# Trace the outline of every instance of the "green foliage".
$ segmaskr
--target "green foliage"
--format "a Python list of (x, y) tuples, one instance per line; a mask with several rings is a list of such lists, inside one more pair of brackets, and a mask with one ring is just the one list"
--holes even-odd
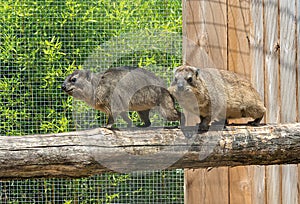
[[(181, 1), (175, 0), (168, 1), (162, 0), (99, 0), (95, 1), (75, 0), (58, 1), (52, 0), (41, 1), (31, 0), (0, 0), (0, 28), (1, 32), (0, 39), (0, 135), (19, 135), (55, 132), (62, 132), (74, 130), (76, 124), (72, 117), (72, 107), (73, 100), (69, 98), (59, 89), (64, 78), (75, 69), (82, 68), (91, 69), (99, 67), (105, 69), (109, 67), (127, 65), (145, 67), (149, 67), (154, 71), (151, 67), (164, 67), (163, 71), (157, 73), (169, 81), (170, 77), (165, 75), (171, 68), (181, 64), (181, 42), (177, 37), (172, 51), (168, 50), (172, 44), (166, 46), (166, 50), (160, 49), (166, 43), (171, 43), (170, 39), (158, 41), (163, 38), (162, 33), (172, 33), (181, 36)], [(103, 124), (103, 113), (101, 115), (99, 124)], [(104, 63), (106, 56), (110, 56), (108, 63)], [(95, 57), (94, 53), (99, 53)], [(97, 62), (97, 66), (92, 65)]]
[[(109, 67), (126, 65), (144, 67), (154, 72), (170, 83), (171, 69), (181, 64), (181, 0), (94, 0), (0, 0), (0, 107), (0, 135), (19, 135), (73, 131), (76, 128), (83, 129), (90, 125), (97, 127), (105, 122), (103, 113), (94, 114), (91, 120), (75, 121), (91, 110), (79, 102), (68, 96), (61, 91), (61, 84), (66, 76), (76, 69), (90, 69), (101, 72)], [(159, 171), (145, 174), (106, 174), (85, 179), (67, 180), (59, 179), (15, 181), (0, 182), (0, 189), (2, 193), (1, 202), (8, 203), (148, 203), (150, 198), (155, 203), (182, 203), (183, 199), (182, 178), (183, 173), (174, 171), (166, 172)], [(133, 121), (138, 121), (138, 115), (134, 112), (129, 114)], [(172, 183), (178, 176), (181, 180), (180, 185)], [(153, 118), (159, 120), (154, 113)]]

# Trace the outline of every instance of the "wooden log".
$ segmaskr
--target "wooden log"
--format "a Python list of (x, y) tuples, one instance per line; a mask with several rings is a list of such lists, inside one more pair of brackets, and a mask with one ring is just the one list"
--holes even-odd
[(101, 128), (86, 131), (44, 135), (18, 136), (0, 136), (0, 179), (48, 177), (80, 177), (113, 171), (127, 172), (141, 170), (188, 168), (198, 168), (228, 166), (280, 164), (293, 164), (300, 163), (300, 123), (295, 124), (267, 125), (258, 127), (242, 126), (229, 126), (225, 131), (210, 131), (203, 133), (190, 132), (189, 130), (156, 128), (138, 129), (126, 129), (117, 131)]

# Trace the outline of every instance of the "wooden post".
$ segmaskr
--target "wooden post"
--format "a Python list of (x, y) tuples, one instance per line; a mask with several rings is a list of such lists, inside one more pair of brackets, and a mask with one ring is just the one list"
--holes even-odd
[(228, 26), (228, 70), (233, 71), (240, 74), (246, 76), (249, 80), (251, 77), (251, 71), (250, 67), (251, 63), (250, 58), (250, 15), (249, 11), (250, 5), (250, 1), (228, 0), (227, 2), (228, 14), (227, 12), (228, 18), (227, 24)]
[[(281, 107), (281, 123), (291, 122), (295, 122), (297, 119), (297, 97), (299, 99), (299, 95), (297, 96), (296, 87), (297, 87), (296, 74), (296, 44), (297, 40), (296, 33), (296, 26), (297, 22), (295, 20), (297, 15), (296, 12), (296, 8), (298, 0), (293, 0), (287, 1), (283, 0), (279, 0), (279, 8), (280, 12), (279, 17), (279, 23), (280, 27), (279, 31), (280, 35), (279, 43), (280, 47), (280, 85)], [(298, 179), (298, 173), (296, 165), (283, 165), (282, 168), (282, 203), (298, 203), (298, 191), (297, 187)]]
[[(265, 117), (266, 121), (270, 123), (280, 123), (280, 100), (280, 85), (279, 80), (280, 76), (279, 65), (279, 55), (280, 51), (279, 38), (279, 17), (278, 8), (279, 10), (278, 0), (266, 0), (264, 3), (264, 30), (265, 34), (264, 39), (265, 61), (265, 104), (267, 109)], [(282, 199), (281, 194), (281, 167), (278, 165), (271, 166), (267, 166), (266, 169), (266, 202), (269, 203), (280, 204)]]
[[(201, 68), (202, 67), (213, 67), (221, 69), (227, 69), (228, 64), (227, 53), (227, 39), (227, 9), (226, 0), (209, 1), (203, 0), (183, 0), (182, 4), (183, 6), (183, 60), (185, 64)], [(197, 169), (185, 170), (185, 203), (228, 203), (228, 167), (224, 167), (211, 170), (205, 169)], [(194, 125), (199, 121), (199, 117), (192, 116), (185, 111), (187, 118), (187, 125)]]
[(279, 42), (280, 46), (280, 85), (281, 107), (285, 110), (281, 112), (281, 123), (291, 122), (295, 122), (297, 114), (296, 101), (296, 85), (297, 87), (296, 78), (296, 35), (295, 37), (296, 29), (296, 24), (295, 20), (296, 16), (296, 0), (290, 0), (288, 1), (282, 0), (279, 1), (280, 17), (280, 38)]

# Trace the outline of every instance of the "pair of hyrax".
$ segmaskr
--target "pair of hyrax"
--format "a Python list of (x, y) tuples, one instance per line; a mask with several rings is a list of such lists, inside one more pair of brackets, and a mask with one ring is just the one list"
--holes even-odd
[[(131, 67), (125, 67), (111, 68), (102, 73), (93, 73), (89, 71), (81, 70), (77, 70), (67, 77), (62, 85), (62, 89), (68, 94), (77, 99), (84, 101), (93, 108), (108, 114), (108, 119), (107, 126), (110, 127), (114, 124), (114, 119), (117, 115), (121, 115), (126, 122), (131, 126), (131, 120), (128, 118), (127, 111), (137, 111), (141, 119), (144, 123), (144, 127), (150, 126), (149, 111), (154, 107), (159, 106), (161, 115), (168, 120), (173, 121), (181, 119), (181, 113), (175, 109), (173, 95), (178, 101), (183, 108), (192, 113), (200, 116), (201, 122), (199, 126), (202, 129), (207, 129), (212, 120), (225, 121), (230, 118), (252, 117), (255, 120), (249, 124), (255, 125), (259, 124), (265, 112), (265, 108), (257, 91), (252, 87), (250, 82), (242, 78), (236, 74), (228, 71), (209, 68), (198, 69), (190, 66), (181, 66), (176, 69), (174, 80), (167, 91), (161, 79), (157, 77), (152, 73), (144, 69)], [(182, 117), (182, 124), (184, 124), (184, 117)]]
[(251, 83), (237, 74), (229, 71), (210, 68), (204, 68), (200, 69), (189, 66), (181, 66), (176, 69), (174, 75), (174, 80), (169, 88), (170, 93), (176, 98), (181, 106), (187, 111), (200, 116), (201, 122), (199, 126), (200, 129), (207, 129), (210, 122), (215, 120), (227, 124), (227, 119), (235, 118), (250, 117), (254, 119), (254, 121), (248, 123), (251, 125), (258, 125), (262, 119), (266, 110), (263, 103), (260, 98), (259, 94), (251, 84)]
[(66, 78), (62, 86), (63, 91), (77, 99), (84, 101), (90, 106), (107, 114), (108, 118), (107, 127), (111, 127), (114, 123), (114, 118), (119, 114), (126, 121), (129, 127), (131, 127), (132, 123), (127, 114), (127, 111), (137, 111), (144, 124), (143, 127), (147, 127), (151, 125), (149, 118), (149, 111), (157, 105), (162, 116), (168, 120), (173, 121), (181, 120), (181, 113), (175, 109), (174, 99), (173, 98), (165, 87), (163, 81), (152, 73), (144, 69), (132, 67), (118, 67), (116, 68), (111, 68), (102, 73), (95, 73), (85, 70), (76, 70)]

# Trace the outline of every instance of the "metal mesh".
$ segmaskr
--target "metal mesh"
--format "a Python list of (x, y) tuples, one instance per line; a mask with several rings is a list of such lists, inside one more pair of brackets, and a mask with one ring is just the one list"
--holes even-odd
[[(76, 69), (90, 69), (95, 72), (103, 71), (110, 67), (125, 66), (133, 66), (142, 67), (154, 72), (169, 84), (172, 77), (172, 69), (181, 64), (182, 55), (181, 50), (181, 0), (105, 0), (101, 1), (83, 0), (70, 0), (62, 1), (45, 0), (0, 0), (1, 5), (0, 12), (0, 125), (0, 135), (22, 135), (52, 133), (80, 130), (103, 125), (106, 119), (104, 114), (93, 110), (81, 102), (75, 101), (61, 91), (61, 85), (66, 76)], [(175, 171), (160, 171), (125, 174), (105, 174), (88, 178), (71, 180), (57, 179), (14, 181), (4, 181), (0, 183), (1, 203), (183, 203), (183, 173), (180, 169)], [(174, 125), (160, 118), (159, 114), (154, 112), (151, 116), (153, 126)], [(138, 123), (138, 116), (134, 112), (129, 114), (134, 123)], [(118, 119), (117, 126), (124, 126), (124, 121)]]
[(0, 182), (1, 198), (1, 203), (31, 203), (29, 204), (43, 203), (127, 203), (183, 203), (183, 174), (182, 170), (178, 170), (174, 171), (159, 171), (145, 172), (126, 174), (106, 174), (94, 176), (89, 178), (68, 180), (69, 179), (38, 179), (22, 181), (6, 181)]

